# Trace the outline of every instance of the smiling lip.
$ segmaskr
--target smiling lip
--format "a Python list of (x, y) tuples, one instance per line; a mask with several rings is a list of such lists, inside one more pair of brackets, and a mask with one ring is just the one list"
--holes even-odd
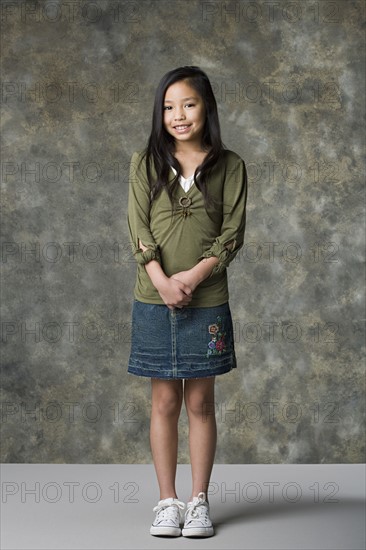
[(178, 126), (174, 126), (174, 129), (178, 132), (183, 132), (187, 131), (190, 127), (192, 125), (176, 125)]

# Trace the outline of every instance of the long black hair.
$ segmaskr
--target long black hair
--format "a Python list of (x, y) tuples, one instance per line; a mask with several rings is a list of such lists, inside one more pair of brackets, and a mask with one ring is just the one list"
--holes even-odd
[[(166, 130), (163, 124), (165, 95), (168, 88), (177, 81), (185, 80), (200, 96), (204, 102), (206, 116), (202, 139), (202, 146), (204, 150), (210, 149), (204, 160), (196, 169), (194, 175), (194, 182), (203, 195), (206, 209), (213, 203), (213, 198), (209, 195), (207, 187), (207, 178), (219, 159), (225, 147), (221, 140), (221, 134), (216, 102), (210, 82), (205, 72), (196, 66), (183, 66), (167, 72), (160, 81), (156, 91), (152, 119), (152, 130), (142, 157), (146, 157), (147, 176), (151, 191), (150, 196), (151, 203), (164, 187), (173, 206), (173, 193), (178, 184), (181, 173), (181, 166), (173, 154), (175, 147), (175, 140)], [(170, 186), (168, 180), (170, 166), (174, 167), (177, 173)], [(156, 179), (152, 173), (152, 165), (155, 169)]]

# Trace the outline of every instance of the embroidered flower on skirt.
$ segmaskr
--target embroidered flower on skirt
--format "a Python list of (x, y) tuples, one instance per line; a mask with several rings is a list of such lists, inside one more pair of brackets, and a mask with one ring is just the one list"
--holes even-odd
[(209, 334), (211, 334), (211, 340), (208, 344), (208, 348), (206, 356), (208, 357), (211, 355), (221, 355), (226, 349), (226, 345), (225, 338), (226, 332), (222, 331), (222, 321), (220, 316), (217, 316), (215, 324), (209, 325), (208, 330)]

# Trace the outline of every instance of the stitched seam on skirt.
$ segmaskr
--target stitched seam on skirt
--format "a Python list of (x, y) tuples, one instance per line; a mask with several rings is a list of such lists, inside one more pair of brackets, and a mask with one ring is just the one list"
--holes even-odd
[(170, 318), (171, 320), (171, 331), (172, 353), (172, 376), (175, 378), (177, 375), (177, 367), (176, 346), (176, 315), (174, 309), (173, 311), (172, 309)]

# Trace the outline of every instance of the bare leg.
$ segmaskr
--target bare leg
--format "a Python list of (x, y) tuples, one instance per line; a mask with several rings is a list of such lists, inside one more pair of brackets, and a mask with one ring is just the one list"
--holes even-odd
[(190, 500), (200, 492), (206, 492), (206, 497), (215, 455), (217, 437), (217, 433), (214, 404), (214, 391), (215, 377), (208, 377), (210, 378), (190, 379), (185, 380), (184, 389), (184, 397), (189, 423), (189, 437), (190, 455), (192, 470), (192, 494)]
[(177, 498), (175, 487), (175, 480), (177, 464), (178, 440), (178, 421), (181, 409), (183, 396), (183, 387), (182, 380), (164, 380), (153, 378), (151, 380), (152, 396), (152, 407), (150, 429), (150, 439), (151, 447), (155, 469), (157, 475), (160, 491), (160, 500), (171, 497)]

